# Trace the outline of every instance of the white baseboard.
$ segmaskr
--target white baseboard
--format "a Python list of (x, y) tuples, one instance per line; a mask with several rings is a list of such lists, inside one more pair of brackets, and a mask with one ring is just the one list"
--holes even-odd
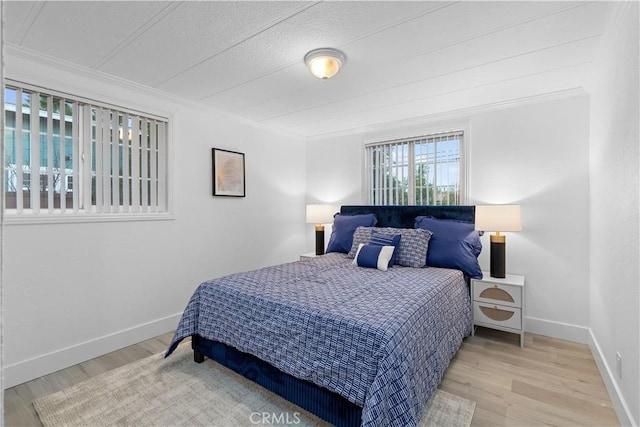
[(182, 314), (181, 313), (118, 332), (88, 341), (17, 363), (3, 366), (2, 372), (3, 376), (3, 385), (5, 389), (83, 362), (91, 359), (162, 334), (174, 329), (178, 323)]
[(621, 426), (638, 426), (638, 421), (634, 419), (610, 367), (608, 366), (600, 348), (590, 328), (581, 326), (528, 317), (525, 317), (525, 331), (546, 336), (562, 339), (589, 345), (600, 374), (604, 382)]
[[(118, 332), (30, 359), (3, 367), (3, 385), (5, 389), (83, 362), (110, 352), (132, 345), (174, 329), (181, 317), (181, 313)], [(633, 418), (612, 372), (603, 356), (599, 346), (590, 328), (535, 318), (525, 317), (525, 331), (533, 333), (588, 344), (590, 347), (597, 365), (610, 396), (620, 422), (622, 426), (638, 426), (637, 422)]]
[(589, 341), (590, 329), (586, 327), (564, 323), (529, 317), (525, 317), (525, 331), (541, 335), (567, 340), (584, 344), (588, 344)]
[(612, 370), (607, 363), (603, 355), (600, 347), (591, 330), (589, 330), (589, 346), (593, 355), (599, 371), (602, 377), (610, 397), (614, 406), (615, 411), (621, 426), (638, 426), (638, 420), (634, 420), (630, 410), (625, 400)]

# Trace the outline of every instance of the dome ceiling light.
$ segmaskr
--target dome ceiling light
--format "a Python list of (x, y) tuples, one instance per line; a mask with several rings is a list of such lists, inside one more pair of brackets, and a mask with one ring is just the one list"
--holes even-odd
[(310, 51), (306, 54), (304, 60), (313, 75), (318, 78), (323, 79), (328, 79), (333, 77), (338, 73), (340, 69), (346, 62), (346, 58), (344, 54), (336, 49), (328, 48), (321, 48)]

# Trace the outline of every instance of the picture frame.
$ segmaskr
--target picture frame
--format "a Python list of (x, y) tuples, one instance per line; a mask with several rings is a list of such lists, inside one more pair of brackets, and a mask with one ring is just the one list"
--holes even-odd
[(215, 148), (212, 148), (212, 168), (213, 196), (244, 197), (246, 188), (245, 181), (245, 162), (244, 153)]

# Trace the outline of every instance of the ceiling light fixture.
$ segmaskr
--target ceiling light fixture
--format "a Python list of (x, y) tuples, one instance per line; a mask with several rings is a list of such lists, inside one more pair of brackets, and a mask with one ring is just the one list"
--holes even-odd
[(310, 51), (306, 54), (304, 60), (313, 75), (318, 78), (323, 79), (328, 79), (334, 77), (346, 62), (346, 58), (344, 54), (336, 49), (328, 48), (321, 48)]

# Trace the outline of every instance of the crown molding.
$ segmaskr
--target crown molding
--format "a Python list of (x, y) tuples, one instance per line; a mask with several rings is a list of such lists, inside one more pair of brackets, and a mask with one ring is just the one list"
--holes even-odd
[(410, 117), (404, 119), (340, 130), (308, 136), (307, 141), (311, 142), (331, 138), (340, 137), (357, 134), (368, 135), (436, 122), (452, 120), (460, 121), (462, 118), (477, 114), (498, 110), (568, 98), (578, 96), (585, 96), (589, 94), (581, 87), (576, 87), (568, 89), (537, 95), (513, 98), (500, 101), (444, 111), (426, 115)]
[[(170, 103), (204, 109), (228, 118), (256, 129), (259, 129), (285, 137), (297, 139), (304, 142), (305, 137), (297, 133), (284, 130), (228, 113), (214, 108), (204, 103), (182, 97), (103, 72), (67, 61), (30, 49), (17, 46), (13, 44), (5, 43), (6, 60), (10, 61), (12, 57), (25, 60), (46, 67), (50, 67), (68, 73), (107, 84), (114, 85), (161, 99)], [(17, 76), (10, 67), (6, 67), (9, 73), (5, 73), (5, 77), (17, 81), (23, 81), (25, 77)], [(45, 86), (40, 82), (25, 82)]]
[[(188, 100), (163, 91), (103, 72), (83, 66), (27, 48), (17, 46), (10, 43), (5, 43), (5, 61), (10, 62), (10, 57), (15, 57), (34, 62), (43, 66), (49, 66), (60, 70), (87, 78), (94, 79), (109, 84), (115, 84), (133, 90), (144, 92), (150, 95), (163, 98), (171, 101), (184, 103)], [(5, 77), (20, 81), (19, 77), (9, 74)], [(7, 71), (11, 72), (10, 67), (7, 67)]]

